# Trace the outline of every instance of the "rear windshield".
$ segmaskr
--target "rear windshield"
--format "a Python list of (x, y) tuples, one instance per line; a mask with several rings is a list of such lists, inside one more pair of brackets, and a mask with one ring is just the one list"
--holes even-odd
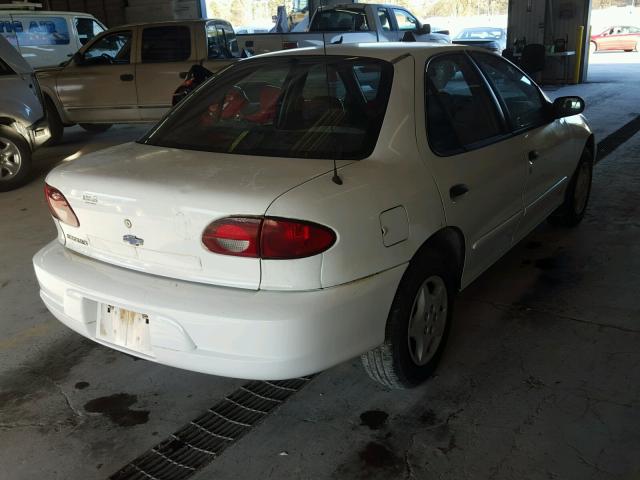
[(393, 69), (390, 63), (375, 59), (315, 56), (311, 57), (293, 57), (250, 60), (236, 64), (192, 94), (141, 141), (147, 144), (184, 149), (246, 155), (326, 159), (360, 159), (368, 157), (375, 147), (385, 113), (392, 81)]
[(311, 31), (324, 31), (328, 32), (335, 31), (370, 31), (365, 12), (361, 9), (336, 8), (329, 10), (318, 10), (313, 17), (312, 23), (309, 29)]

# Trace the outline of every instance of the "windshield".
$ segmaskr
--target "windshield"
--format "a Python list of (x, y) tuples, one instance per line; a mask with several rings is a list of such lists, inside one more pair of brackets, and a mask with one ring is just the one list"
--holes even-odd
[(331, 56), (299, 56), (243, 61), (226, 70), (186, 99), (140, 142), (148, 144), (183, 149), (247, 155), (327, 159), (360, 159), (368, 157), (375, 147), (385, 113), (392, 81), (393, 67), (387, 62), (375, 59)]
[(502, 38), (503, 34), (503, 30), (499, 29), (466, 29), (459, 33), (456, 39), (463, 39), (486, 40), (498, 40)]

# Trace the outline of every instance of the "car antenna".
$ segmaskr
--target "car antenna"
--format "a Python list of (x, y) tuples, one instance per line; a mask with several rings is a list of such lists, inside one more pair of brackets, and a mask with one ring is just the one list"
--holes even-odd
[[(322, 32), (323, 44), (323, 48), (325, 59), (325, 76), (327, 92), (327, 98), (330, 98), (329, 78), (328, 69), (328, 57), (326, 47), (326, 32), (324, 31)], [(343, 181), (338, 173), (337, 164), (336, 159), (334, 154), (333, 157), (333, 174), (332, 179), (333, 183), (338, 185), (342, 185)], [(323, 10), (323, 0), (320, 0), (319, 11)], [(333, 130), (333, 126), (330, 126), (331, 130)]]

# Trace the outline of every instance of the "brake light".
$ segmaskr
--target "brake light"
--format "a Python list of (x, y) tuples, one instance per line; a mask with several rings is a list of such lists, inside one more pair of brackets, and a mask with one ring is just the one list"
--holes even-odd
[(328, 250), (336, 241), (336, 235), (330, 228), (313, 223), (297, 220), (273, 218), (241, 217), (230, 217), (215, 221), (206, 228), (202, 236), (202, 241), (206, 248), (215, 253), (226, 255), (268, 259), (294, 259), (312, 256)]
[(259, 256), (259, 237), (262, 220), (259, 218), (245, 218), (231, 217), (215, 221), (208, 226), (203, 233), (202, 237), (202, 241), (206, 248), (212, 252), (220, 254), (255, 258)]
[(73, 227), (79, 227), (80, 225), (79, 221), (75, 213), (62, 193), (57, 189), (45, 183), (45, 195), (49, 209), (53, 217), (59, 220), (63, 223)]
[(282, 49), (285, 50), (290, 49), (294, 49), (298, 48), (298, 42), (296, 41), (283, 41), (282, 44)]

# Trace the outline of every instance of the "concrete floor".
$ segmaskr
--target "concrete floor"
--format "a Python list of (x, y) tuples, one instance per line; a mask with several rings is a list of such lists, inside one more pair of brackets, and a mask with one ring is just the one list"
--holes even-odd
[[(251, 432), (192, 479), (334, 478), (343, 479), (640, 479), (640, 309), (636, 300), (640, 292), (640, 133), (596, 166), (591, 206), (581, 227), (571, 230), (540, 227), (459, 296), (450, 344), (435, 379), (414, 391), (387, 391), (368, 380), (356, 359), (323, 373)], [(41, 176), (22, 189), (0, 195), (0, 390), (0, 479), (99, 479), (109, 475), (207, 409), (244, 382), (186, 372), (141, 361), (88, 342), (59, 324), (40, 303), (30, 261), (32, 255), (55, 235), (41, 192), (43, 175), (60, 160), (135, 138), (145, 130), (140, 127), (120, 127), (89, 139), (81, 129), (70, 129), (63, 145), (38, 152)], [(600, 139), (640, 114), (640, 54), (595, 54), (589, 84), (548, 90), (552, 96), (578, 92), (588, 100), (587, 115)]]

